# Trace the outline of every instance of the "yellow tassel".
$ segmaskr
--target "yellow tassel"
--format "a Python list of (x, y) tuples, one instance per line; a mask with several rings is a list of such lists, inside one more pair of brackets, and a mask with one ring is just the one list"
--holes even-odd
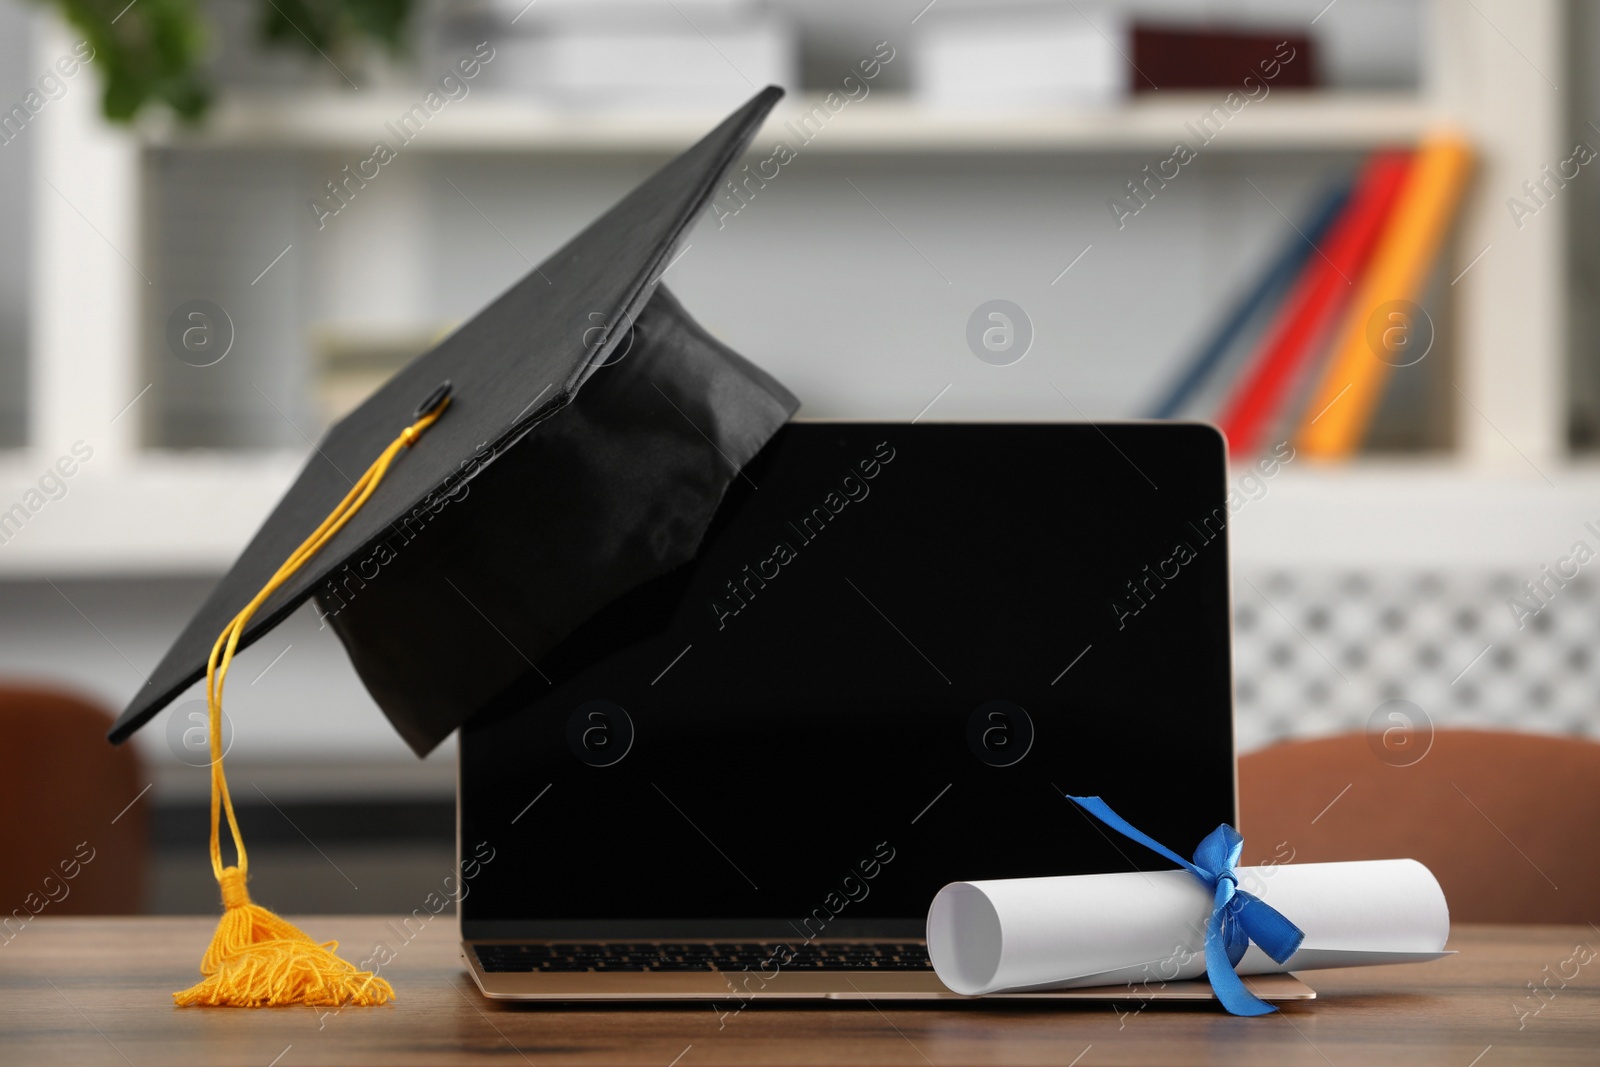
[(391, 985), (373, 972), (363, 971), (336, 956), (337, 942), (317, 943), (292, 924), (249, 900), (243, 872), (235, 866), (223, 870), (222, 887), (226, 909), (201, 964), (202, 982), (173, 996), (179, 1006), (193, 1005), (254, 1007), (293, 1004), (319, 1006), (382, 1005), (395, 995)]
[[(319, 943), (272, 912), (252, 903), (245, 887), (248, 859), (223, 771), (221, 740), (222, 691), (231, 662), (247, 624), (261, 604), (337, 533), (371, 495), (400, 451), (413, 445), (449, 404), (448, 393), (390, 444), (322, 524), (296, 549), (259, 593), (230, 622), (215, 643), (206, 668), (211, 764), (210, 854), (225, 910), (201, 963), (202, 982), (173, 996), (177, 1005), (235, 1006), (254, 1007), (299, 1004), (318, 1006), (379, 1005), (395, 996), (392, 986), (373, 972), (361, 970), (336, 955), (337, 942)], [(225, 811), (238, 860), (237, 866), (222, 866), (219, 819)]]

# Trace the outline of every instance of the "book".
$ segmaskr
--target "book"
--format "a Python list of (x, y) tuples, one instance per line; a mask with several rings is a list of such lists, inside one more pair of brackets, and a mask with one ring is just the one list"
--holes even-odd
[(1340, 324), (1330, 362), (1312, 394), (1299, 429), (1297, 444), (1308, 455), (1318, 458), (1346, 457), (1360, 445), (1393, 366), (1375, 342), (1386, 334), (1391, 315), (1406, 316), (1405, 308), (1418, 298), (1455, 215), (1472, 164), (1469, 144), (1453, 133), (1438, 133), (1424, 139), (1366, 271)]
[(493, 88), (566, 108), (662, 111), (718, 107), (745, 93), (750, 85), (798, 85), (799, 39), (788, 21), (745, 3), (693, 3), (679, 11), (674, 5), (613, 0), (604, 3), (518, 4), (510, 0), (498, 6), (516, 21), (494, 40), (501, 56), (488, 71)]
[(985, 108), (1107, 106), (1121, 99), (1126, 78), (1127, 25), (1114, 10), (1097, 3), (1078, 9), (929, 10), (914, 29), (911, 96), (918, 105), (939, 109), (966, 110)]
[(1163, 90), (1234, 90), (1249, 94), (1260, 91), (1258, 84), (1270, 81), (1272, 88), (1312, 89), (1321, 86), (1315, 40), (1302, 29), (1279, 33), (1219, 28), (1157, 25), (1135, 21), (1131, 31), (1132, 54), (1127, 73), (1129, 90), (1135, 94)]
[(1295, 384), (1322, 346), (1340, 311), (1347, 305), (1385, 222), (1390, 215), (1410, 166), (1410, 152), (1381, 150), (1366, 162), (1344, 207), (1314, 254), (1307, 257), (1300, 275), (1262, 339), (1262, 343), (1218, 420), (1234, 456), (1252, 455)]

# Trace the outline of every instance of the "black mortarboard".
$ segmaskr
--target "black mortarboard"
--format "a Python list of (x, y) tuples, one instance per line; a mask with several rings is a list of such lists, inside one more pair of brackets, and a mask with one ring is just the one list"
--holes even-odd
[(241, 648), (276, 626), (309, 597), (316, 596), (373, 697), (414, 751), (424, 755), (467, 717), (536, 668), (539, 658), (593, 613), (633, 587), (691, 559), (730, 481), (799, 405), (784, 386), (701, 330), (659, 282), (681, 240), (750, 142), (782, 91), (769, 86), (432, 350), (416, 359), (325, 435), (294, 484), (126, 709), (108, 736), (120, 743), (203, 674), (216, 637), (335, 506), (384, 447), (447, 388), (451, 405), (331, 541), (263, 603), (242, 636)]

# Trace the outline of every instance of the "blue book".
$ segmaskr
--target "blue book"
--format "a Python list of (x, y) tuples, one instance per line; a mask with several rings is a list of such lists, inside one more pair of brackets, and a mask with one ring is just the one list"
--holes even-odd
[(1303, 265), (1339, 214), (1351, 193), (1352, 183), (1345, 181), (1328, 190), (1305, 224), (1289, 238), (1254, 284), (1233, 307), (1194, 356), (1162, 401), (1151, 410), (1148, 418), (1171, 419), (1178, 415), (1221, 364), (1257, 316), (1290, 287)]

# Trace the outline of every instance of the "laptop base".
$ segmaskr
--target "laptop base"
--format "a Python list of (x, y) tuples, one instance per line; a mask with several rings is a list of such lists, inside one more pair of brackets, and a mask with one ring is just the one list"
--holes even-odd
[[(564, 1002), (708, 1002), (853, 1000), (940, 1001), (993, 1001), (1190, 1002), (1216, 999), (1205, 979), (1167, 983), (1160, 988), (1117, 986), (1038, 992), (992, 994), (976, 998), (952, 993), (933, 973), (848, 970), (776, 973), (766, 978), (753, 971), (712, 971), (684, 973), (617, 972), (537, 973), (484, 971), (469, 943), (463, 942), (460, 956), (484, 996), (493, 1000)], [(1315, 1000), (1316, 992), (1292, 974), (1250, 976), (1246, 981), (1254, 994), (1268, 1002)]]

